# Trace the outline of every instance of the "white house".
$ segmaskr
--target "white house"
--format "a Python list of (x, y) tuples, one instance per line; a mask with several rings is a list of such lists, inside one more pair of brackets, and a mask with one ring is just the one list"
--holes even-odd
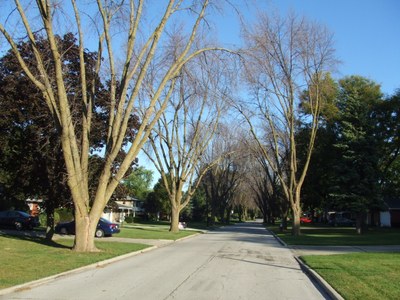
[(144, 215), (145, 211), (143, 207), (144, 202), (138, 199), (133, 197), (128, 196), (120, 199), (115, 199), (111, 205), (107, 206), (103, 213), (102, 217), (107, 219), (113, 222), (117, 222), (122, 223), (128, 215), (134, 217)]

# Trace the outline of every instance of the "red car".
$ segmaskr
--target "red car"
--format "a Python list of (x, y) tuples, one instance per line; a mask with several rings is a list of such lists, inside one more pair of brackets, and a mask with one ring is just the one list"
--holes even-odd
[(300, 223), (303, 224), (312, 223), (312, 218), (308, 217), (301, 217), (300, 219)]

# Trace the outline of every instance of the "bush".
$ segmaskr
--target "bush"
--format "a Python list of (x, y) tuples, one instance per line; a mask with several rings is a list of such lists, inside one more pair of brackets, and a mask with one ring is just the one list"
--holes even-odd
[(46, 227), (47, 225), (47, 214), (45, 213), (40, 213), (39, 215), (39, 219), (40, 225)]
[(73, 213), (70, 209), (64, 208), (60, 208), (55, 210), (55, 224), (57, 224), (59, 222), (66, 222), (70, 221), (74, 219)]
[(127, 223), (134, 223), (134, 219), (133, 216), (126, 216), (124, 221)]
[[(54, 223), (55, 225), (60, 222), (67, 222), (73, 220), (73, 214), (71, 210), (64, 208), (58, 208), (60, 209), (56, 209), (54, 213)], [(47, 225), (47, 215), (44, 211), (43, 213), (40, 213), (39, 217), (40, 225), (46, 227)]]

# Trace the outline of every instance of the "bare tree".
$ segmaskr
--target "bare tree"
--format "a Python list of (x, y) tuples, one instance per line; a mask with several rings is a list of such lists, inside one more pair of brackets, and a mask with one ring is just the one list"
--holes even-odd
[[(115, 1), (107, 0), (85, 1), (71, 0), (69, 4), (65, 1), (40, 0), (32, 1), (14, 0), (13, 4), (9, 3), (3, 7), (10, 8), (10, 13), (3, 11), (0, 20), (0, 30), (27, 76), (42, 93), (51, 114), (56, 122), (59, 132), (68, 175), (68, 182), (75, 208), (76, 233), (74, 250), (88, 252), (97, 250), (94, 243), (94, 233), (104, 208), (119, 183), (129, 169), (167, 105), (169, 97), (173, 90), (183, 66), (194, 57), (214, 48), (206, 47), (201, 48), (193, 47), (204, 20), (209, 1), (157, 1), (152, 8), (147, 11), (143, 0)], [(104, 152), (104, 164), (99, 177), (95, 196), (91, 199), (88, 186), (88, 169), (92, 128), (92, 117), (94, 104), (97, 99), (96, 90), (96, 81), (89, 84), (85, 68), (84, 48), (98, 44), (96, 72), (109, 87), (107, 134)], [(168, 39), (168, 26), (180, 13), (193, 22), (186, 27), (174, 56), (164, 62), (158, 74), (158, 79), (151, 88), (153, 92), (147, 99), (144, 115), (140, 121), (140, 125), (135, 131), (131, 130), (129, 123), (138, 105), (138, 95), (143, 90), (147, 75), (153, 67), (152, 63), (165, 51), (163, 45)], [(81, 120), (78, 124), (74, 121), (68, 88), (62, 66), (62, 55), (56, 37), (63, 34), (64, 29), (76, 33), (79, 45), (80, 69), (79, 75), (81, 86), (81, 105), (79, 109)], [(26, 40), (30, 42), (37, 64), (27, 64), (17, 45), (20, 40)], [(37, 35), (45, 37), (49, 41), (51, 52), (51, 61), (46, 61), (37, 45)], [(47, 64), (54, 65), (55, 77), (48, 73)], [(87, 30), (90, 23), (94, 23), (97, 35)], [(118, 157), (122, 151), (126, 152), (121, 161), (117, 164)], [(159, 102), (163, 101), (157, 110), (154, 109)]]
[[(194, 59), (183, 68), (176, 83), (175, 88), (169, 100), (169, 108), (163, 112), (161, 116), (149, 137), (149, 143), (151, 150), (143, 149), (160, 174), (167, 191), (171, 204), (171, 220), (170, 231), (175, 232), (179, 230), (179, 216), (182, 209), (186, 207), (199, 185), (208, 168), (203, 168), (198, 173), (200, 160), (218, 128), (219, 121), (224, 109), (227, 87), (227, 79), (226, 70), (221, 66), (226, 62), (221, 59), (222, 53), (209, 53), (209, 55), (200, 56)], [(208, 167), (212, 166), (213, 162)]]
[(208, 148), (202, 160), (203, 169), (207, 169), (207, 172), (204, 176), (202, 184), (207, 198), (207, 203), (209, 204), (210, 218), (212, 224), (217, 216), (223, 222), (228, 221), (232, 205), (235, 192), (237, 191), (238, 183), (240, 177), (238, 159), (242, 154), (242, 149), (237, 134), (237, 128), (232, 124), (220, 124), (218, 130), (217, 134)]
[[(283, 18), (278, 16), (272, 17), (262, 14), (254, 28), (246, 29), (244, 37), (247, 43), (246, 60), (246, 80), (252, 90), (254, 97), (254, 103), (247, 103), (247, 111), (244, 106), (238, 107), (248, 123), (251, 131), (271, 169), (278, 175), (285, 198), (290, 204), (293, 214), (293, 235), (300, 235), (301, 197), (301, 190), (308, 168), (318, 127), (321, 108), (324, 100), (322, 96), (322, 82), (325, 75), (335, 64), (334, 52), (332, 44), (332, 36), (324, 27), (293, 15)], [(302, 97), (302, 101), (306, 101), (310, 114), (308, 119), (309, 135), (308, 145), (305, 145), (306, 159), (304, 165), (299, 166), (297, 154), (296, 132), (299, 127), (299, 100), (305, 90), (308, 97)]]
[(283, 218), (287, 217), (287, 209), (282, 211), (280, 187), (280, 184), (276, 174), (270, 167), (268, 163), (262, 155), (256, 150), (252, 155), (251, 166), (250, 164), (249, 171), (246, 175), (247, 179), (247, 184), (251, 192), (253, 201), (263, 215), (263, 223), (274, 224), (274, 218), (279, 216)]

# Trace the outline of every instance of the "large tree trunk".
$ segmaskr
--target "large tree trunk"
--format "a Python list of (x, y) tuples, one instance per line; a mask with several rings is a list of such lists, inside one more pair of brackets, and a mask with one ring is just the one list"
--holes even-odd
[(292, 228), (292, 235), (295, 236), (300, 236), (301, 232), (300, 221), (301, 213), (302, 211), (300, 205), (300, 187), (299, 187), (296, 189), (294, 202), (292, 206), (293, 221)]
[(77, 252), (99, 252), (95, 245), (94, 239), (95, 237), (95, 231), (97, 227), (98, 220), (91, 220), (88, 215), (84, 216), (80, 216), (79, 213), (75, 212), (75, 240), (73, 250)]
[(170, 231), (175, 233), (179, 232), (179, 222), (180, 210), (178, 206), (173, 206), (171, 209), (171, 218)]
[(292, 235), (295, 236), (300, 236), (301, 232), (300, 223), (300, 218), (301, 210), (293, 209), (293, 218), (292, 231)]

